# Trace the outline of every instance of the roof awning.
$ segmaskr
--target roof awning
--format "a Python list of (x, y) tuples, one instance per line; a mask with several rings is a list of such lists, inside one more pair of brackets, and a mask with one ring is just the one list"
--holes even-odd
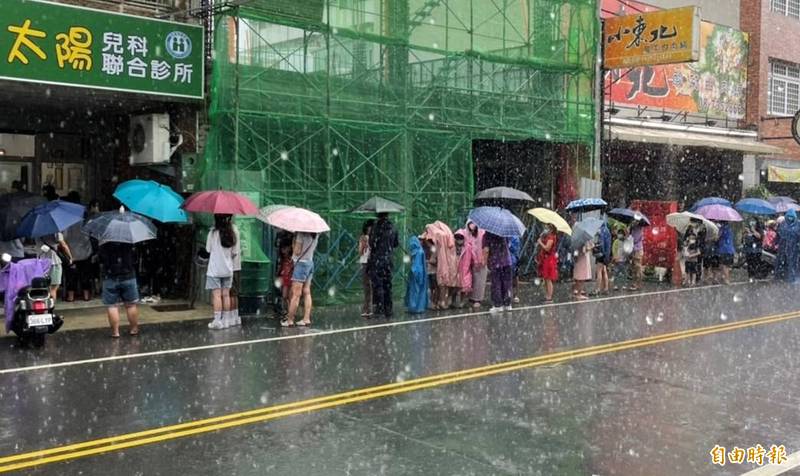
[(705, 134), (696, 132), (680, 131), (616, 125), (608, 125), (607, 130), (612, 139), (633, 142), (705, 147), (732, 150), (755, 154), (779, 155), (784, 153), (783, 149), (744, 137), (735, 137), (716, 134)]

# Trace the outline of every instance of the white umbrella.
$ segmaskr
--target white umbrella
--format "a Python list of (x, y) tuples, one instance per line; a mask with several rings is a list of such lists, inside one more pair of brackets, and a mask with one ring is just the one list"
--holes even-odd
[(719, 234), (719, 229), (714, 223), (702, 216), (691, 212), (684, 211), (684, 212), (668, 214), (666, 218), (667, 224), (676, 229), (679, 233), (684, 234), (686, 230), (691, 224), (693, 220), (700, 221), (705, 227), (708, 239), (713, 241), (717, 239)]

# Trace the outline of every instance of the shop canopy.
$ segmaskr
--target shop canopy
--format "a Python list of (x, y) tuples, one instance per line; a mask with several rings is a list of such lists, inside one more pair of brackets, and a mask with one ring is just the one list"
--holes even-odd
[(613, 139), (630, 142), (663, 144), (702, 147), (733, 150), (751, 154), (784, 154), (783, 149), (760, 142), (748, 137), (691, 131), (687, 131), (668, 129), (662, 129), (624, 125), (611, 124), (607, 126), (606, 133)]

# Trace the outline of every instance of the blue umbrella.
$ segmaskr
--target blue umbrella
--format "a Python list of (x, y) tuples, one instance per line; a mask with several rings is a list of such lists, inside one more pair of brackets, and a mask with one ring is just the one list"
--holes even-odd
[(778, 213), (776, 206), (765, 200), (754, 198), (746, 198), (737, 202), (734, 208), (740, 212), (756, 215), (773, 215)]
[(488, 232), (499, 236), (508, 238), (515, 237), (521, 237), (527, 229), (520, 219), (507, 210), (499, 207), (486, 207), (477, 207), (470, 211), (468, 219), (473, 222), (480, 228)]
[(107, 242), (136, 243), (156, 238), (156, 228), (148, 219), (135, 213), (126, 212), (122, 211), (103, 212), (97, 215), (86, 223), (82, 228), (83, 232), (97, 239), (102, 243)]
[(586, 212), (603, 209), (609, 205), (605, 201), (599, 198), (586, 198), (572, 201), (567, 205), (566, 210), (570, 212)]
[(44, 236), (53, 235), (65, 230), (71, 226), (82, 221), (85, 213), (85, 207), (81, 205), (59, 200), (55, 200), (38, 206), (29, 211), (22, 219), (19, 224), (16, 231), (18, 237), (37, 238)]
[(648, 218), (640, 212), (627, 208), (614, 208), (607, 213), (608, 216), (613, 218), (624, 223), (629, 224), (634, 221), (639, 220), (643, 224), (647, 226), (651, 224)]
[(188, 214), (180, 207), (185, 200), (169, 187), (154, 181), (148, 181), (136, 179), (124, 182), (118, 186), (113, 195), (132, 211), (165, 223), (171, 222), (184, 223), (188, 221)]
[(732, 207), (733, 205), (730, 201), (723, 198), (717, 197), (706, 197), (694, 203), (694, 205), (688, 210), (693, 213), (697, 210), (702, 207), (710, 205), (723, 205), (728, 207)]
[(594, 240), (604, 223), (602, 220), (594, 217), (589, 217), (576, 223), (573, 227), (573, 233), (571, 237), (571, 246), (573, 250), (577, 250), (584, 246), (588, 242)]

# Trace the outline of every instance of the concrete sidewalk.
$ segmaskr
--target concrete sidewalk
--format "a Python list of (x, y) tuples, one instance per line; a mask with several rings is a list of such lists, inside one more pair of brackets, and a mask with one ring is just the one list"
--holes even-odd
[[(213, 315), (211, 307), (204, 303), (196, 303), (192, 310), (186, 300), (163, 300), (157, 304), (139, 304), (140, 320), (140, 325), (146, 325), (158, 323), (211, 319)], [(58, 313), (64, 317), (64, 324), (59, 332), (87, 329), (103, 328), (108, 326), (106, 314), (106, 307), (98, 300), (91, 300), (87, 302), (77, 301), (70, 303), (62, 301), (57, 302), (56, 307)], [(121, 324), (126, 327), (127, 321), (123, 311), (121, 308)], [(1, 335), (8, 335), (3, 332)]]

